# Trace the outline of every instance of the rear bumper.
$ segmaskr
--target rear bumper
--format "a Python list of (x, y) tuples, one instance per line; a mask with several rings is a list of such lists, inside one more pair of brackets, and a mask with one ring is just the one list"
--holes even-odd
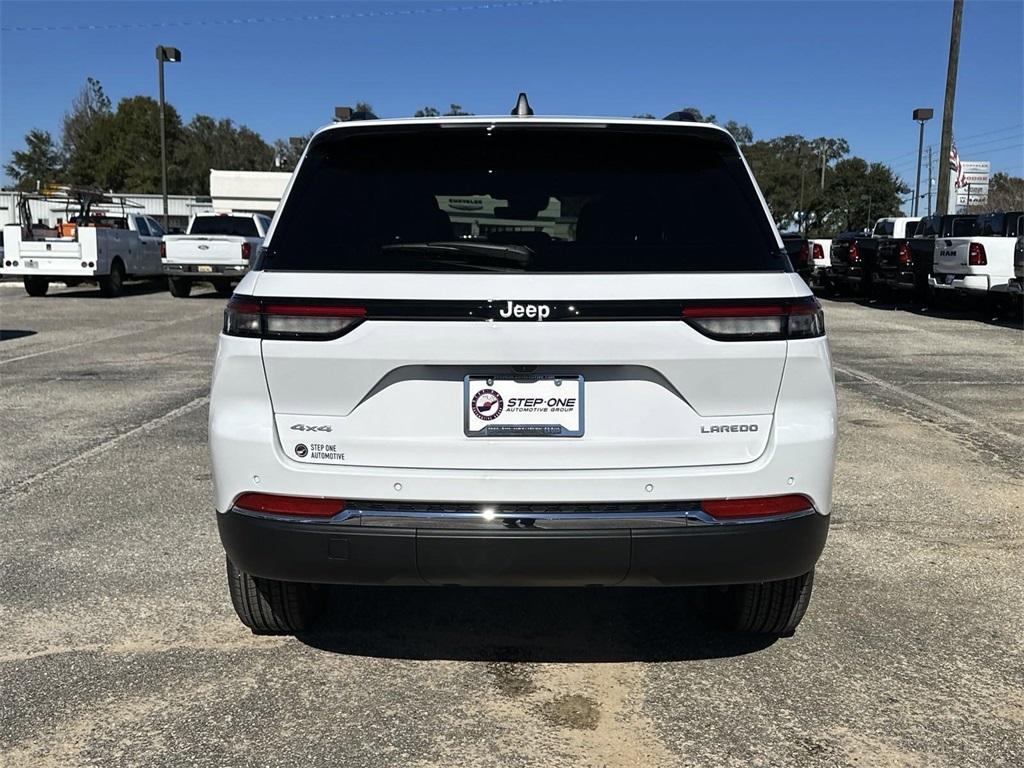
[(204, 280), (213, 277), (227, 277), (241, 279), (249, 269), (248, 263), (236, 264), (210, 264), (170, 263), (164, 262), (163, 271), (167, 276), (190, 278), (197, 280)]
[(985, 275), (941, 274), (935, 275), (930, 275), (928, 279), (930, 287), (936, 290), (944, 290), (979, 293), (987, 293), (989, 289), (989, 278)]
[(910, 270), (881, 270), (875, 274), (874, 282), (894, 290), (912, 291), (918, 286), (918, 278), (914, 271)]
[(860, 283), (864, 278), (864, 271), (862, 267), (841, 266), (839, 267), (833, 266), (831, 269), (831, 277), (833, 281), (856, 283)]
[(641, 528), (546, 529), (525, 527), (457, 530), (420, 527), (372, 527), (289, 521), (232, 511), (216, 515), (221, 539), (229, 558), (244, 572), (265, 578), (316, 583), (381, 585), (547, 586), (659, 586), (718, 585), (772, 581), (800, 575), (812, 569), (824, 548), (830, 517), (813, 511), (796, 517), (754, 523)]

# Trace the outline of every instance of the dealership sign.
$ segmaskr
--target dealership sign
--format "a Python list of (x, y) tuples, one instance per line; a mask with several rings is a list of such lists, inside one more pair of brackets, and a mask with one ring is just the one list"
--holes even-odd
[(961, 161), (961, 173), (956, 188), (956, 202), (957, 206), (978, 205), (987, 204), (990, 170), (991, 165), (989, 161)]

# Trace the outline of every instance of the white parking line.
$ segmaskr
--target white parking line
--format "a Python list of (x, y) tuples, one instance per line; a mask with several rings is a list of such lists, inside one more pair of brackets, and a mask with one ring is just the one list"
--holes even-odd
[(150, 432), (180, 417), (208, 404), (210, 396), (204, 395), (125, 432), (115, 436), (76, 455), (59, 462), (36, 474), (0, 489), (0, 496), (11, 495), (23, 490), (34, 484), (51, 476), (72, 465), (104, 453), (124, 441), (141, 433)]
[(217, 313), (207, 312), (202, 314), (179, 319), (152, 323), (143, 328), (94, 339), (74, 343), (63, 346), (0, 360), (0, 366), (10, 363), (59, 352), (75, 348), (147, 332), (147, 331), (211, 316)]
[(898, 395), (902, 398), (909, 400), (927, 408), (936, 413), (957, 421), (968, 424), (983, 431), (996, 434), (1016, 444), (1024, 444), (1024, 437), (997, 428), (988, 423), (981, 422), (956, 410), (863, 371), (845, 366), (834, 365), (834, 370), (861, 381)]

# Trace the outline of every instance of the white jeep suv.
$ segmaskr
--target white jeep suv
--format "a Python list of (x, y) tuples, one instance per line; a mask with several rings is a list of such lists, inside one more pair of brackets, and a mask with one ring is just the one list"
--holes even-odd
[(291, 181), (264, 246), (227, 306), (212, 385), (209, 429), (219, 526), (233, 604), (241, 620), (255, 632), (300, 632), (314, 620), (322, 585), (721, 586), (720, 603), (736, 629), (789, 634), (804, 615), (829, 523), (836, 431), (834, 386), (821, 309), (791, 265), (747, 164), (727, 131), (708, 124), (650, 120), (515, 117), (444, 118), (337, 123), (316, 133)]

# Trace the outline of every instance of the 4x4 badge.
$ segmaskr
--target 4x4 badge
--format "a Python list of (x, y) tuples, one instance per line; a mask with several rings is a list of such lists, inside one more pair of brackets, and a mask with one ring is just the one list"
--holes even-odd
[(332, 432), (332, 427), (329, 425), (308, 425), (299, 423), (291, 426), (291, 430), (306, 432)]

